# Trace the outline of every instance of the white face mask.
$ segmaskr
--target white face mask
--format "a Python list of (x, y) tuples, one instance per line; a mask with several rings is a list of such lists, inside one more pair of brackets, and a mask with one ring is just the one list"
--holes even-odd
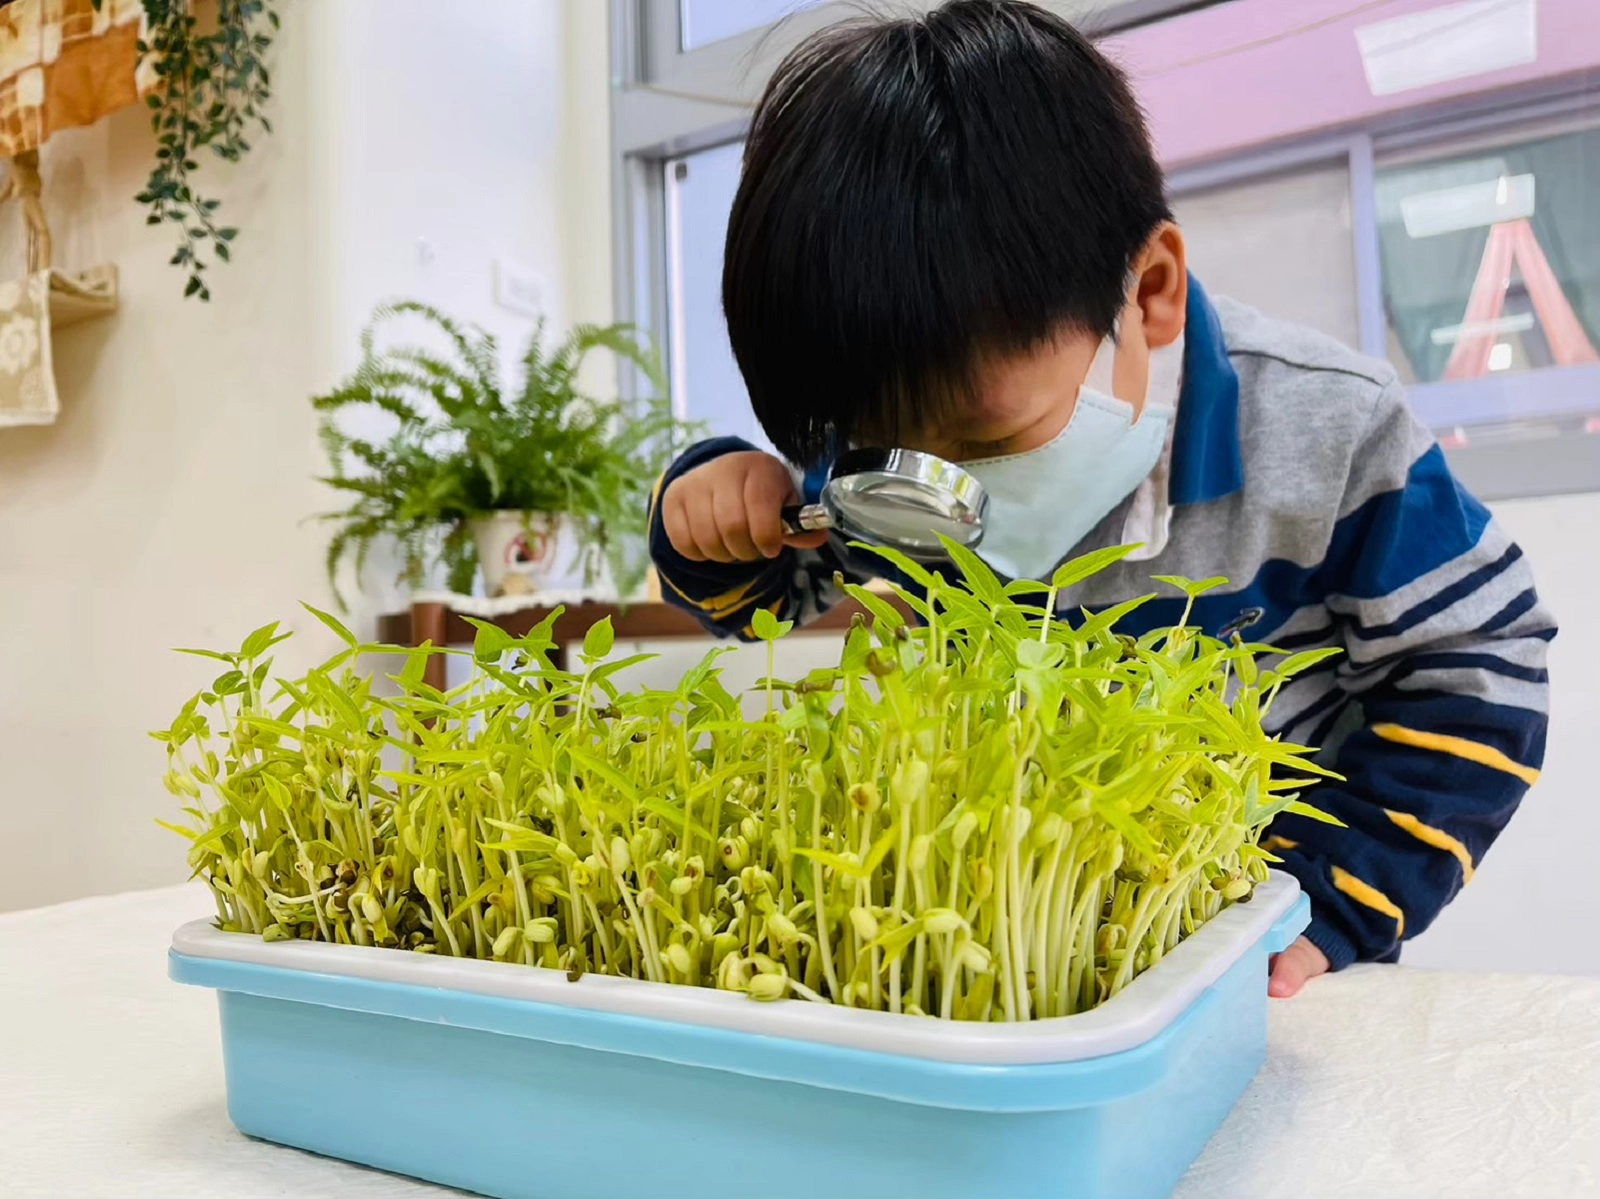
[(1133, 407), (1110, 392), (1116, 343), (1109, 337), (1099, 348), (1068, 425), (1048, 444), (1022, 453), (961, 463), (985, 487), (990, 499), (979, 556), (1007, 577), (1047, 580), (1070, 551), (1148, 477), (1161, 459), (1174, 413), (1180, 380), (1174, 362), (1181, 365), (1182, 341), (1152, 354), (1151, 387), (1141, 416), (1135, 421)]

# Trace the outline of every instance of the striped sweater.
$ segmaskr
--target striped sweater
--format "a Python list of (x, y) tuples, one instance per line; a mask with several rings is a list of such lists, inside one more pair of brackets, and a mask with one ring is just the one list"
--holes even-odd
[[(1546, 651), (1556, 626), (1537, 598), (1528, 562), (1482, 505), (1456, 483), (1436, 442), (1411, 413), (1393, 371), (1309, 330), (1274, 322), (1229, 300), (1210, 301), (1197, 285), (1191, 288), (1180, 400), (1169, 468), (1170, 537), (1154, 558), (1120, 563), (1062, 597), (1062, 609), (1102, 608), (1153, 590), (1152, 575), (1225, 576), (1233, 583), (1200, 599), (1191, 622), (1213, 635), (1248, 626), (1250, 639), (1290, 650), (1332, 646), (1344, 651), (1283, 689), (1269, 724), (1284, 739), (1323, 747), (1321, 758), (1346, 780), (1318, 785), (1308, 798), (1346, 824), (1344, 829), (1289, 815), (1279, 818), (1264, 841), (1311, 896), (1314, 916), (1308, 935), (1338, 969), (1356, 960), (1396, 961), (1402, 940), (1424, 931), (1465, 882), (1539, 774), (1547, 727)], [(749, 637), (749, 616), (758, 605), (803, 622), (835, 601), (834, 571), (856, 580), (884, 574), (880, 559), (865, 559), (836, 541), (817, 551), (787, 551), (770, 563), (689, 562), (673, 550), (654, 511), (650, 547), (667, 596), (718, 635)], [(1134, 635), (1177, 621), (1183, 604), (1176, 596), (1147, 604), (1129, 616), (1120, 630)], [(723, 437), (692, 446), (669, 470), (662, 484), (719, 454), (751, 446)], [(1071, 552), (1075, 556), (1122, 540), (1126, 503)], [(827, 466), (803, 478), (805, 499), (815, 500)]]

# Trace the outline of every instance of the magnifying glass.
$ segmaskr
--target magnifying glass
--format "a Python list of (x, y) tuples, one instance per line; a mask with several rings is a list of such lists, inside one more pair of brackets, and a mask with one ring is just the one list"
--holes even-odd
[(940, 534), (967, 548), (977, 547), (983, 536), (988, 495), (976, 478), (958, 466), (932, 455), (904, 449), (857, 449), (839, 456), (816, 504), (786, 507), (781, 514), (786, 534), (836, 529), (848, 538), (895, 549), (918, 561), (943, 561), (946, 556)]

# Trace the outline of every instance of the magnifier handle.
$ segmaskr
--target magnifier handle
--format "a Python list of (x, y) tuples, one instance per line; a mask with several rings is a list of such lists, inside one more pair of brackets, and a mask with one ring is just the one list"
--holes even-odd
[(821, 504), (791, 505), (783, 508), (780, 516), (785, 535), (793, 535), (832, 528), (832, 522)]

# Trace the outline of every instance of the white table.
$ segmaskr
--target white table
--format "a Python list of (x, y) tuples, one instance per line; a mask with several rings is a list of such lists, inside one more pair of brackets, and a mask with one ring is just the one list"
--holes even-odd
[[(1600, 980), (1435, 973), (1398, 967), (1366, 967), (1316, 981), (1299, 1000), (1273, 1005), (1270, 1062), (1179, 1190), (1180, 1199), (1411, 1199), (1600, 1196)], [(211, 910), (205, 893), (192, 885), (0, 916), (0, 1194), (9, 1199), (168, 1199), (185, 1196), (411, 1199), (448, 1192), (246, 1139), (226, 1119), (215, 1007), (210, 993), (167, 982), (164, 950), (174, 927)]]

